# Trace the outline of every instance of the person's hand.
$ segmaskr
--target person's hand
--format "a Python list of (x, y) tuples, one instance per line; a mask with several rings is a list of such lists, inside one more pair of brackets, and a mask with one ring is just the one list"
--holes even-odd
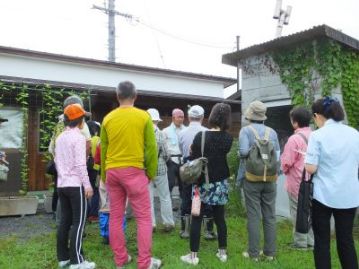
[(85, 189), (85, 197), (88, 199), (92, 197), (93, 195), (93, 190), (90, 186), (90, 188)]

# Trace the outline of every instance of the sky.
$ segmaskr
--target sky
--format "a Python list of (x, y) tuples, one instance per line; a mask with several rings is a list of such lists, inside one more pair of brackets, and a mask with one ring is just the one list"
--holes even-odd
[[(116, 62), (186, 71), (197, 73), (231, 77), (236, 77), (236, 68), (221, 64), (221, 55), (234, 51), (236, 46), (236, 36), (239, 35), (241, 48), (272, 40), (275, 35), (277, 21), (272, 18), (277, 0), (223, 0), (219, 1), (209, 0), (116, 0), (116, 10), (136, 16), (142, 23), (127, 20), (116, 15)], [(107, 15), (98, 10), (91, 8), (93, 4), (102, 6), (105, 0), (0, 0), (0, 45), (103, 60), (107, 60)], [(326, 24), (359, 40), (359, 0), (283, 0), (282, 9), (289, 5), (293, 7), (289, 24), (283, 28), (283, 36), (307, 29), (320, 24)]]

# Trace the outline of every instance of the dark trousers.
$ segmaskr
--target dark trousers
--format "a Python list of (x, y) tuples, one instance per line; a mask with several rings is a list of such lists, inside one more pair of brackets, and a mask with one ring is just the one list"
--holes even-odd
[(88, 217), (92, 216), (94, 217), (98, 217), (99, 203), (99, 191), (97, 185), (96, 187), (96, 183), (98, 172), (99, 171), (92, 169), (88, 169), (89, 181), (90, 179), (91, 186), (93, 189), (94, 194), (93, 195), (89, 201), (88, 206), (88, 210), (87, 215)]
[(181, 216), (190, 215), (191, 213), (192, 195), (192, 185), (183, 185), (182, 191), (181, 194)]
[[(213, 211), (213, 215), (214, 221), (217, 227), (218, 239), (218, 249), (227, 249), (227, 228), (225, 220), (224, 211), (224, 205), (212, 205), (211, 207)], [(202, 222), (204, 211), (205, 204), (202, 203), (201, 208), (201, 212), (200, 216), (192, 216), (191, 228), (190, 233), (190, 248), (192, 252), (198, 252), (200, 243), (200, 239)]]
[(314, 255), (315, 265), (317, 269), (331, 269), (330, 242), (330, 219), (332, 215), (334, 215), (337, 246), (337, 250), (342, 268), (345, 269), (358, 269), (358, 262), (353, 237), (353, 225), (355, 216), (356, 208), (346, 209), (337, 209), (328, 207), (324, 205), (316, 200), (313, 200), (312, 210), (312, 214), (314, 237), (315, 242), (314, 245)]
[(54, 186), (52, 201), (52, 211), (55, 212), (56, 212), (58, 199), (57, 182), (57, 172), (55, 172), (53, 176)]
[[(58, 192), (61, 208), (61, 218), (57, 233), (57, 256), (59, 261), (65, 261), (70, 259), (70, 264), (78, 264), (84, 261), (84, 258), (81, 253), (82, 238), (86, 217), (87, 202), (84, 193), (83, 187), (65, 187), (61, 188), (58, 188)], [(70, 245), (69, 242), (69, 236), (70, 238)]]
[[(192, 185), (190, 185), (184, 184), (182, 189), (181, 206), (181, 216), (189, 215), (191, 214), (192, 198)], [(203, 216), (206, 218), (211, 218), (213, 217), (212, 206), (206, 204), (202, 204), (203, 210), (201, 209), (203, 212)]]
[(170, 159), (167, 163), (167, 172), (169, 187), (170, 192), (172, 192), (173, 187), (175, 186), (176, 182), (178, 182), (180, 189), (180, 195), (181, 193), (181, 187), (179, 175), (179, 164), (176, 163), (171, 160)]

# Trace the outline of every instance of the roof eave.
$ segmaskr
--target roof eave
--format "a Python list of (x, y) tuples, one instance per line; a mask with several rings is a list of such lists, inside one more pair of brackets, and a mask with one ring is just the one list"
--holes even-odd
[(222, 63), (234, 66), (237, 66), (237, 62), (255, 55), (258, 55), (272, 51), (278, 50), (285, 47), (292, 46), (290, 45), (301, 43), (318, 38), (330, 38), (344, 45), (352, 48), (359, 51), (359, 40), (358, 40), (330, 27), (326, 25), (320, 25), (307, 30), (290, 35), (274, 39), (274, 40), (251, 46), (242, 50), (231, 53), (225, 54), (222, 57)]
[(226, 77), (209, 75), (197, 73), (167, 69), (137, 65), (122, 63), (111, 62), (102, 60), (73, 56), (37, 51), (29, 50), (25, 49), (2, 46), (0, 46), (0, 54), (16, 55), (18, 56), (36, 58), (65, 62), (91, 65), (95, 65), (104, 67), (115, 68), (132, 71), (148, 73), (154, 73), (187, 78), (211, 81), (223, 84), (223, 89), (236, 83), (236, 79)]

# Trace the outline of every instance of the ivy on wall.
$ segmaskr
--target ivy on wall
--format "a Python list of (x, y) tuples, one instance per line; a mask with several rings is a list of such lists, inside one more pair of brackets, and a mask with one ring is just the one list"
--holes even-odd
[(21, 177), (21, 188), (19, 192), (22, 195), (26, 195), (28, 188), (29, 169), (28, 166), (28, 129), (29, 125), (28, 116), (31, 94), (37, 95), (41, 101), (41, 103), (34, 102), (38, 110), (39, 108), (40, 122), (40, 127), (39, 132), (40, 136), (39, 143), (39, 150), (45, 153), (45, 160), (51, 158), (47, 151), (52, 135), (54, 129), (59, 120), (57, 117), (63, 113), (63, 102), (65, 98), (71, 95), (77, 95), (81, 97), (85, 105), (90, 103), (90, 96), (89, 91), (83, 90), (59, 88), (53, 87), (47, 84), (33, 86), (33, 85), (9, 83), (0, 81), (0, 107), (6, 104), (5, 99), (6, 94), (16, 99), (16, 105), (20, 107), (23, 114), (22, 148), (19, 150), (22, 155), (21, 164), (21, 169), (20, 173)]
[[(59, 120), (59, 116), (63, 113), (63, 102), (68, 96), (73, 95), (77, 95), (82, 98), (84, 105), (89, 104), (90, 96), (88, 91), (72, 89), (58, 88), (53, 87), (47, 84), (38, 87), (42, 94), (42, 105), (39, 112), (40, 114), (40, 138), (39, 149), (43, 152), (47, 152), (48, 146), (50, 142), (52, 135), (54, 129)], [(51, 157), (45, 153), (46, 159)]]
[(314, 100), (314, 94), (320, 94), (323, 96), (327, 96), (331, 95), (334, 89), (341, 88), (342, 92), (344, 105), (349, 124), (355, 128), (359, 128), (359, 54), (350, 48), (344, 47), (337, 43), (331, 40), (319, 40), (310, 42), (291, 48), (276, 52), (271, 55), (278, 68), (271, 68), (278, 71), (282, 81), (287, 87), (290, 93), (293, 105), (304, 105), (309, 106)]
[(20, 167), (21, 187), (19, 193), (24, 196), (27, 192), (28, 188), (28, 174), (29, 170), (28, 165), (28, 121), (29, 99), (29, 95), (28, 86), (26, 85), (22, 85), (16, 97), (16, 100), (18, 103), (20, 105), (23, 117), (22, 142), (22, 146), (19, 150), (22, 156), (21, 161)]

